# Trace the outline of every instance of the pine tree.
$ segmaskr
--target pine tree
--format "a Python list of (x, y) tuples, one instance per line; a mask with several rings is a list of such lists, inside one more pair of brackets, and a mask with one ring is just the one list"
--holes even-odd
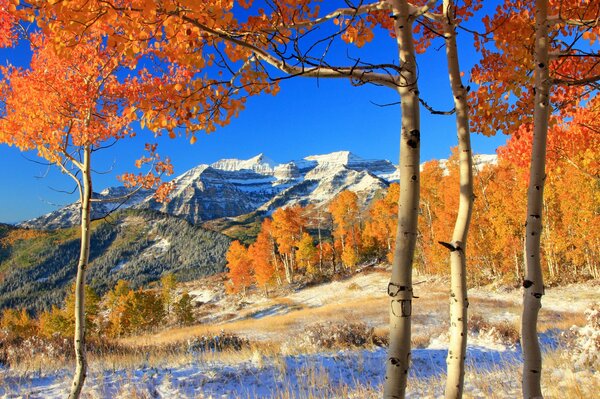
[(182, 326), (189, 326), (193, 324), (195, 320), (193, 312), (193, 307), (192, 298), (187, 291), (184, 291), (179, 300), (175, 303), (174, 307), (174, 311), (176, 318), (178, 324)]

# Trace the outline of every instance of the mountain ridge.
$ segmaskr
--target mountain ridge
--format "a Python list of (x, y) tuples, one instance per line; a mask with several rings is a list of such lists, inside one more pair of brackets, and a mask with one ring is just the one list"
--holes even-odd
[[(140, 191), (135, 193), (130, 200), (125, 203), (111, 199), (122, 197), (128, 193), (124, 187), (110, 187), (93, 196), (107, 201), (99, 204), (94, 204), (92, 218), (99, 218), (117, 208), (151, 209), (182, 218), (193, 224), (199, 224), (215, 219), (236, 217), (258, 211), (268, 214), (278, 207), (294, 204), (323, 206), (342, 190), (350, 190), (357, 193), (362, 204), (368, 203), (378, 191), (399, 180), (398, 167), (388, 160), (378, 159), (365, 159), (349, 151), (338, 151), (327, 154), (310, 155), (301, 159), (278, 164), (262, 153), (248, 159), (226, 158), (210, 164), (199, 164), (171, 180), (176, 185), (168, 203), (162, 204), (155, 201), (151, 191)], [(19, 227), (42, 229), (53, 229), (69, 227), (79, 223), (79, 212), (78, 201), (63, 208), (20, 223)], [(475, 155), (474, 160), (475, 167), (496, 162), (496, 155)], [(445, 165), (446, 160), (440, 160), (440, 164)]]

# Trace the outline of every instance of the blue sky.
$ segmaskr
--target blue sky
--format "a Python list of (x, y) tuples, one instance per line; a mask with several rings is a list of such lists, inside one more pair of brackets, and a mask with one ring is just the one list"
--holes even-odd
[[(296, 78), (281, 82), (281, 91), (277, 96), (263, 95), (249, 99), (245, 111), (229, 125), (209, 135), (201, 134), (193, 146), (183, 139), (154, 138), (147, 132), (141, 132), (136, 139), (124, 141), (98, 155), (94, 165), (96, 170), (110, 172), (95, 176), (95, 191), (117, 184), (116, 176), (126, 171), (134, 171), (133, 163), (141, 154), (145, 142), (158, 141), (160, 155), (171, 156), (176, 176), (201, 163), (210, 163), (223, 158), (249, 158), (262, 152), (278, 163), (311, 155), (343, 150), (348, 150), (364, 158), (382, 158), (397, 163), (399, 154), (400, 105), (381, 107), (373, 104), (395, 103), (399, 100), (397, 94), (389, 88), (370, 86), (354, 87), (348, 81), (305, 78)], [(49, 169), (24, 158), (37, 159), (35, 154), (22, 154), (17, 149), (0, 145), (0, 170), (5, 171), (0, 176), (0, 222), (13, 223), (40, 215), (77, 200), (76, 194), (66, 195), (55, 190), (71, 190), (73, 186), (69, 178), (53, 168)], [(452, 109), (452, 103), (447, 76), (444, 47), (418, 57), (421, 96), (431, 105), (441, 109)], [(455, 122), (454, 116), (435, 116), (422, 109), (422, 159), (427, 160), (448, 157), (451, 147), (456, 145)], [(384, 33), (362, 50), (351, 49), (349, 54), (376, 58), (388, 63), (397, 60), (394, 40)], [(461, 67), (468, 81), (468, 72), (477, 59), (469, 34), (459, 33)], [(474, 153), (492, 153), (507, 140), (505, 136), (489, 138), (473, 134)], [(0, 61), (5, 64), (7, 60), (22, 65), (27, 59), (26, 51), (14, 50), (0, 50)]]

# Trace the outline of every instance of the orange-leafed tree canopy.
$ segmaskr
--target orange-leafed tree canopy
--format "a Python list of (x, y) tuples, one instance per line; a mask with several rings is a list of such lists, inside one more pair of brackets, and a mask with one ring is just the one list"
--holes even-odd
[(275, 259), (275, 241), (272, 236), (271, 227), (271, 220), (267, 218), (262, 222), (260, 231), (255, 242), (248, 248), (248, 252), (251, 258), (254, 271), (254, 275), (257, 285), (262, 288), (266, 288), (275, 283), (276, 275), (276, 271), (274, 263)]
[(230, 283), (227, 288), (231, 292), (236, 293), (242, 291), (242, 292), (253, 283), (252, 274), (252, 261), (246, 247), (238, 241), (234, 241), (231, 245), (226, 255), (227, 267), (229, 270), (227, 275), (230, 280)]
[[(532, 122), (534, 98), (533, 80), (534, 54), (534, 2), (508, 0), (496, 9), (495, 15), (483, 17), (483, 21), (488, 34), (475, 36), (475, 45), (482, 55), (482, 59), (472, 72), (472, 79), (479, 87), (470, 98), (474, 112), (472, 123), (475, 131), (491, 136), (500, 131), (506, 134), (518, 133), (519, 125)], [(600, 64), (598, 60), (597, 39), (600, 35), (600, 1), (553, 0), (549, 2), (550, 52), (550, 78), (553, 85), (551, 89), (551, 103), (555, 109), (571, 113), (589, 98), (589, 85), (596, 85), (600, 77)]]
[(127, 2), (127, 8), (101, 1), (48, 2), (33, 0), (29, 11), (42, 31), (55, 37), (54, 46), (60, 52), (80, 44), (82, 37), (90, 28), (102, 33), (106, 41), (106, 47), (125, 56), (133, 63), (158, 65), (159, 73), (147, 72), (141, 76), (149, 84), (141, 89), (137, 111), (143, 125), (155, 131), (167, 130), (171, 138), (184, 133), (194, 144), (198, 131), (213, 132), (220, 126), (224, 126), (244, 108), (247, 97), (264, 92), (276, 94), (278, 89), (277, 85), (269, 81), (267, 73), (253, 63), (247, 52), (230, 41), (225, 45), (219, 31), (238, 24), (232, 13), (234, 1), (210, 0), (196, 2), (135, 0)]
[[(21, 69), (10, 66), (0, 68), (4, 78), (0, 84), (0, 91), (4, 105), (0, 122), (0, 142), (14, 145), (23, 150), (37, 150), (39, 156), (60, 167), (62, 171), (72, 177), (76, 176), (75, 170), (81, 167), (81, 149), (89, 146), (93, 152), (101, 146), (133, 135), (130, 125), (136, 116), (131, 111), (131, 104), (136, 101), (141, 85), (138, 78), (121, 80), (117, 76), (117, 72), (130, 65), (121, 55), (103, 47), (99, 39), (92, 39), (72, 49), (68, 57), (56, 54), (43, 35), (33, 35), (31, 41), (35, 51), (28, 69)], [(161, 160), (156, 153), (156, 145), (146, 145), (150, 155), (140, 159), (135, 166), (150, 162), (154, 163), (154, 173), (139, 175), (126, 174), (123, 178), (127, 184), (134, 185), (140, 184), (147, 188), (156, 186), (160, 180), (157, 174), (170, 173), (172, 169), (168, 160)], [(168, 193), (162, 189), (157, 192), (163, 196)]]
[(16, 2), (11, 0), (0, 0), (0, 48), (5, 47), (9, 47), (13, 45), (16, 38), (16, 33), (15, 31), (17, 20), (14, 14), (16, 10)]

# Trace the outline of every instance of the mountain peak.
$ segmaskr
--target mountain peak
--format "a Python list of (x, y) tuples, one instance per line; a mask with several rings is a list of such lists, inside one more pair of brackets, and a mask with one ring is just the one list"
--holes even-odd
[(246, 160), (242, 160), (234, 158), (228, 159), (222, 159), (212, 164), (211, 167), (221, 170), (230, 171), (235, 171), (245, 169), (252, 170), (259, 173), (262, 172), (272, 172), (277, 164), (262, 153), (257, 155)]
[(347, 165), (358, 162), (362, 162), (363, 159), (349, 151), (339, 151), (320, 155), (314, 155), (303, 158), (309, 161), (315, 161), (320, 164), (336, 164)]

